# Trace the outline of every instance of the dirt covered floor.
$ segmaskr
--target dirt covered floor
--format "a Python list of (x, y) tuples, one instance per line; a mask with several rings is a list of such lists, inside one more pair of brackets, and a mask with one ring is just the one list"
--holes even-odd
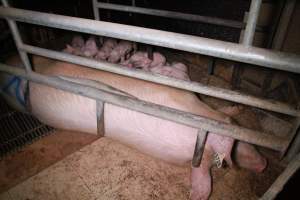
[[(82, 142), (76, 144), (62, 139), (69, 134), (76, 138), (75, 133), (57, 133), (57, 139), (62, 138), (59, 143), (69, 147), (61, 147), (56, 149), (52, 147), (46, 150), (52, 152), (47, 155), (48, 161), (44, 158), (35, 155), (40, 154), (41, 149), (33, 149), (31, 144), (21, 152), (17, 152), (13, 157), (17, 158), (17, 155), (24, 155), (23, 152), (28, 152), (25, 158), (17, 160), (9, 159), (1, 162), (1, 184), (2, 190), (11, 186), (11, 182), (18, 185), (11, 188), (0, 195), (0, 199), (110, 199), (188, 199), (189, 195), (190, 184), (189, 180), (190, 174), (190, 166), (175, 166), (143, 154), (135, 150), (110, 139), (104, 138), (97, 140), (53, 165), (32, 176), (33, 171), (39, 171), (39, 166), (54, 160), (58, 161), (61, 154), (65, 154), (72, 148), (81, 146)], [(273, 156), (269, 163), (269, 166), (265, 172), (261, 174), (257, 174), (237, 168), (233, 169), (226, 168), (222, 169), (213, 169), (213, 191), (211, 199), (256, 199), (263, 194), (282, 169), (278, 164), (275, 154), (268, 154)], [(41, 144), (51, 143), (47, 137), (40, 140)], [(22, 170), (24, 165), (31, 166), (30, 169)], [(25, 176), (30, 177), (26, 181), (22, 182)], [(83, 136), (77, 136), (84, 140)], [(86, 142), (91, 140), (86, 138)]]
[[(81, 141), (90, 142), (90, 138), (84, 138), (81, 135), (80, 143), (61, 140), (57, 137), (61, 144), (65, 143), (64, 147), (47, 149), (49, 152), (47, 156), (48, 160), (42, 157), (36, 156), (41, 149), (37, 148), (25, 157), (21, 156), (21, 161), (10, 159), (1, 162), (1, 172), (6, 174), (1, 174), (1, 183), (2, 189), (12, 185), (8, 180), (13, 182), (15, 186), (0, 195), (0, 199), (73, 199), (138, 199), (188, 199), (190, 186), (189, 178), (190, 174), (190, 166), (175, 166), (143, 154), (137, 151), (110, 139), (104, 138), (97, 140), (78, 151), (66, 157), (60, 161), (60, 155), (64, 154), (75, 146), (80, 147), (84, 143)], [(211, 199), (254, 199), (263, 194), (282, 169), (278, 164), (275, 157), (269, 164), (269, 166), (265, 172), (261, 174), (257, 174), (237, 168), (233, 169), (226, 168), (222, 169), (213, 169), (213, 191)], [(33, 171), (38, 172), (37, 168), (44, 163), (49, 163), (49, 159), (59, 161), (31, 177)], [(51, 143), (47, 137), (40, 140), (40, 143)], [(23, 152), (29, 151), (32, 145), (30, 145), (23, 150)], [(23, 170), (24, 164), (31, 167), (31, 169)], [(26, 181), (22, 182), (25, 176), (30, 177)], [(20, 156), (22, 152), (18, 152), (14, 157)], [(62, 139), (64, 134), (59, 133)], [(2, 182), (6, 180), (6, 185)]]

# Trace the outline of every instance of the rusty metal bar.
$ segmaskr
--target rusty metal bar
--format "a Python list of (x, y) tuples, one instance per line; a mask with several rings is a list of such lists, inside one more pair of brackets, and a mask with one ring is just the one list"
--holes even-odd
[[(182, 13), (173, 11), (162, 10), (145, 8), (142, 7), (130, 6), (115, 4), (100, 2), (99, 1), (96, 5), (97, 8), (105, 9), (110, 10), (120, 11), (133, 13), (149, 15), (163, 17), (174, 19), (178, 19), (182, 20), (198, 22), (216, 25), (240, 29), (244, 29), (246, 27), (245, 23), (239, 21), (224, 19), (213, 17), (203, 16), (191, 14)], [(259, 32), (264, 30), (264, 28), (260, 26), (256, 28)]]
[(97, 124), (97, 134), (102, 137), (103, 137), (105, 133), (104, 132), (104, 102), (97, 100), (96, 101), (96, 108)]
[(294, 54), (290, 54), (253, 47), (246, 47), (238, 44), (193, 36), (169, 32), (144, 28), (106, 22), (79, 18), (39, 12), (12, 8), (7, 8), (0, 6), (0, 17), (5, 17), (24, 22), (40, 25), (92, 34), (139, 42), (154, 45), (195, 53), (232, 60), (266, 67), (298, 73), (300, 73), (300, 56)]
[(251, 46), (252, 45), (255, 33), (256, 25), (258, 17), (260, 12), (260, 8), (261, 6), (262, 0), (252, 0), (248, 16), (245, 32), (243, 38), (242, 44), (247, 46)]
[(204, 150), (204, 148), (208, 132), (207, 131), (199, 130), (198, 130), (196, 142), (195, 146), (194, 153), (192, 161), (192, 167), (194, 167), (196, 168), (200, 166)]
[(32, 46), (28, 45), (24, 45), (21, 49), (30, 53), (50, 58), (64, 61), (110, 72), (131, 77), (153, 82), (174, 87), (210, 96), (223, 99), (256, 107), (264, 109), (282, 113), (294, 116), (300, 116), (300, 111), (296, 109), (289, 105), (273, 100), (260, 99), (260, 98), (248, 95), (242, 94), (238, 92), (206, 85), (196, 82), (180, 80), (172, 78), (151, 73), (148, 73), (141, 70), (131, 70), (119, 66), (121, 65), (106, 62), (93, 60), (91, 59), (68, 54), (45, 49)]
[(171, 108), (136, 99), (129, 96), (112, 93), (105, 91), (86, 85), (79, 84), (75, 82), (68, 81), (58, 77), (52, 77), (39, 74), (34, 72), (26, 73), (25, 70), (3, 64), (0, 64), (0, 71), (15, 75), (38, 83), (43, 84), (59, 89), (71, 92), (97, 100), (98, 100), (129, 109), (171, 121), (214, 133), (229, 137), (246, 142), (262, 146), (280, 151), (284, 149), (289, 142), (287, 139), (278, 137), (265, 133), (249, 129), (235, 125), (228, 124), (196, 115)]
[[(11, 19), (7, 19), (8, 24), (12, 33), (13, 38), (15, 42), (16, 46), (17, 49), (21, 59), (27, 71), (30, 72), (31, 70), (31, 66), (27, 53), (21, 50), (20, 49), (20, 45), (21, 47), (23, 43), (17, 25), (15, 21)], [(1, 0), (4, 7), (9, 7), (7, 0)]]

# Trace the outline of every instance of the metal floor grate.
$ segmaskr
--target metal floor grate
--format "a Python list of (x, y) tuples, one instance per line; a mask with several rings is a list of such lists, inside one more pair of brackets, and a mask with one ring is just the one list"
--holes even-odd
[(53, 128), (43, 124), (35, 118), (29, 114), (18, 112), (10, 108), (2, 98), (0, 98), (0, 158), (6, 155), (11, 152), (15, 151), (36, 140), (53, 132)]

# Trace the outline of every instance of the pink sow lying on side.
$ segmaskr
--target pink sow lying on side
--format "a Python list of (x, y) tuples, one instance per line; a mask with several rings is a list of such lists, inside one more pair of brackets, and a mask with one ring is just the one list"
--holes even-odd
[[(192, 158), (196, 139), (197, 129), (147, 115), (116, 106), (106, 103), (104, 109), (105, 136), (110, 137), (121, 142), (129, 145), (143, 152), (166, 161), (179, 164), (190, 162)], [(230, 117), (225, 114), (212, 109), (207, 105), (198, 99), (193, 93), (144, 81), (86, 68), (71, 64), (59, 62), (56, 62), (46, 66), (39, 65), (40, 72), (49, 75), (63, 75), (99, 81), (123, 91), (140, 99), (154, 103), (174, 108), (228, 123), (232, 123)], [(31, 84), (30, 91), (30, 99), (33, 106), (32, 111), (34, 115), (44, 122), (55, 127), (66, 129), (77, 130), (92, 133), (97, 133), (96, 104), (94, 100), (36, 84)], [(209, 133), (206, 143), (202, 161), (199, 168), (193, 168), (191, 176), (192, 188), (191, 199), (206, 199), (210, 196), (212, 182), (210, 172), (216, 153), (230, 165), (232, 165), (231, 157), (234, 140), (214, 133)], [(263, 170), (266, 165), (266, 161), (255, 149), (252, 145), (238, 142), (235, 159), (236, 158), (235, 162), (241, 166), (258, 172)], [(179, 66), (180, 70), (184, 70)]]

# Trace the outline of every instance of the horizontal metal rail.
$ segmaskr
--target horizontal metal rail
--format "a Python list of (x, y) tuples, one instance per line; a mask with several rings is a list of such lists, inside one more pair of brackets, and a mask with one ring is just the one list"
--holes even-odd
[(0, 6), (0, 17), (12, 19), (23, 22), (47, 26), (57, 28), (110, 37), (133, 41), (180, 50), (217, 57), (242, 62), (261, 66), (276, 69), (293, 72), (300, 73), (300, 56), (294, 54), (290, 54), (253, 47), (246, 47), (238, 44), (210, 39), (187, 35), (163, 31), (112, 23), (92, 20), (39, 12), (13, 8), (7, 8)]
[(180, 80), (172, 78), (151, 73), (148, 73), (141, 70), (132, 70), (125, 68), (121, 65), (100, 61), (90, 59), (69, 54), (54, 51), (28, 45), (24, 45), (20, 47), (20, 49), (29, 53), (64, 61), (85, 66), (110, 72), (131, 77), (153, 82), (174, 87), (198, 93), (210, 96), (227, 100), (260, 108), (268, 110), (286, 114), (294, 116), (300, 116), (300, 111), (287, 104), (272, 100), (268, 100), (248, 95), (242, 94), (238, 92), (211, 86), (209, 86), (196, 82)]
[(86, 85), (79, 84), (74, 82), (68, 81), (58, 77), (52, 77), (43, 75), (33, 72), (28, 73), (23, 69), (10, 66), (0, 63), (0, 71), (16, 75), (35, 82), (53, 87), (91, 98), (97, 100), (112, 104), (143, 113), (189, 126), (206, 131), (222, 135), (250, 143), (280, 151), (284, 149), (289, 142), (289, 140), (258, 131), (256, 131), (238, 126), (225, 123), (178, 110), (136, 99), (132, 97), (108, 92)]
[[(247, 25), (243, 22), (238, 21), (234, 20), (223, 19), (214, 17), (205, 16), (190, 14), (183, 13), (172, 11), (153, 9), (146, 8), (140, 7), (130, 6), (115, 4), (99, 2), (94, 4), (94, 9), (97, 8), (105, 9), (110, 10), (120, 11), (147, 15), (163, 17), (174, 19), (178, 19), (182, 20), (198, 22), (209, 24), (217, 25), (234, 28), (240, 29), (244, 29)], [(256, 31), (264, 31), (264, 27), (258, 26)]]

